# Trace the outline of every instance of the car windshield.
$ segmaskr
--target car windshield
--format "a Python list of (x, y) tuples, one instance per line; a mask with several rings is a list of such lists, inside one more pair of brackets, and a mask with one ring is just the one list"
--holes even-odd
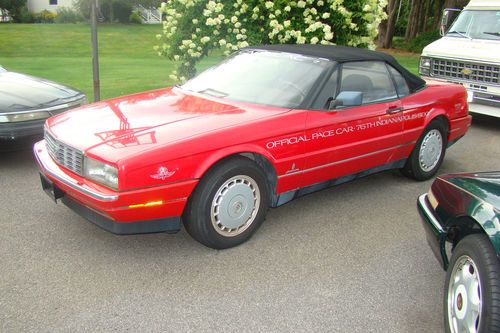
[(446, 35), (447, 36), (463, 38), (484, 39), (491, 39), (500, 40), (500, 11), (492, 10), (464, 10), (452, 25)]
[(308, 57), (296, 54), (264, 51), (241, 51), (220, 64), (207, 70), (180, 87), (188, 90), (230, 100), (287, 108), (296, 108), (300, 106), (317, 80), (326, 69), (334, 64), (330, 60)]

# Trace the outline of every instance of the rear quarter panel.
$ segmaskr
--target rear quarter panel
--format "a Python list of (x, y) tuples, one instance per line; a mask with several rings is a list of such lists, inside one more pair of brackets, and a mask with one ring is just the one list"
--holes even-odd
[(406, 116), (403, 132), (405, 142), (412, 142), (418, 140), (424, 129), (432, 120), (440, 116), (446, 119), (449, 132), (448, 137), (449, 141), (455, 137), (450, 137), (453, 129), (453, 120), (468, 117), (467, 100), (467, 94), (465, 89), (462, 85), (432, 81), (426, 88), (413, 94), (403, 98), (404, 116)]

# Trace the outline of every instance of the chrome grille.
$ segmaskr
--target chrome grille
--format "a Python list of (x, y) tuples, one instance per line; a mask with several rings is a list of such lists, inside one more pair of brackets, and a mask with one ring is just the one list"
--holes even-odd
[(49, 154), (56, 162), (58, 164), (74, 172), (79, 175), (83, 175), (83, 153), (80, 151), (63, 143), (56, 139), (46, 131), (45, 132), (44, 137)]
[(499, 85), (500, 65), (495, 65), (462, 61), (442, 59), (432, 58), (431, 76), (451, 79), (455, 79), (480, 83)]

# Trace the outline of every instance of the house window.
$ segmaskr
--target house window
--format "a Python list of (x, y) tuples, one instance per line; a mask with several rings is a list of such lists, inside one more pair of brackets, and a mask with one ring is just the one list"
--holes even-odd
[(49, 5), (57, 5), (58, 4), (58, 0), (49, 0)]

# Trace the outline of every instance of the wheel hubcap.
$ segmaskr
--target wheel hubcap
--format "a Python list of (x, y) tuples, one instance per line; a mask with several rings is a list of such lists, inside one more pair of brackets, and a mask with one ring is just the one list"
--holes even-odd
[(462, 332), (477, 332), (479, 327), (481, 316), (481, 308), (482, 304), (481, 297), (481, 288), (478, 271), (475, 264), (469, 256), (462, 256), (456, 262), (453, 268), (450, 279), (447, 298), (449, 323), (451, 332), (457, 333)]
[(260, 192), (257, 183), (250, 177), (242, 175), (238, 175), (227, 180), (218, 190), (212, 202), (211, 211), (211, 221), (216, 231), (223, 236), (230, 237), (238, 235), (245, 231), (254, 221), (260, 206)]
[(419, 160), (420, 166), (423, 171), (428, 172), (432, 170), (436, 166), (440, 159), (442, 152), (443, 148), (443, 144), (441, 132), (435, 129), (433, 129), (426, 134), (422, 142), (420, 149), (419, 156)]

